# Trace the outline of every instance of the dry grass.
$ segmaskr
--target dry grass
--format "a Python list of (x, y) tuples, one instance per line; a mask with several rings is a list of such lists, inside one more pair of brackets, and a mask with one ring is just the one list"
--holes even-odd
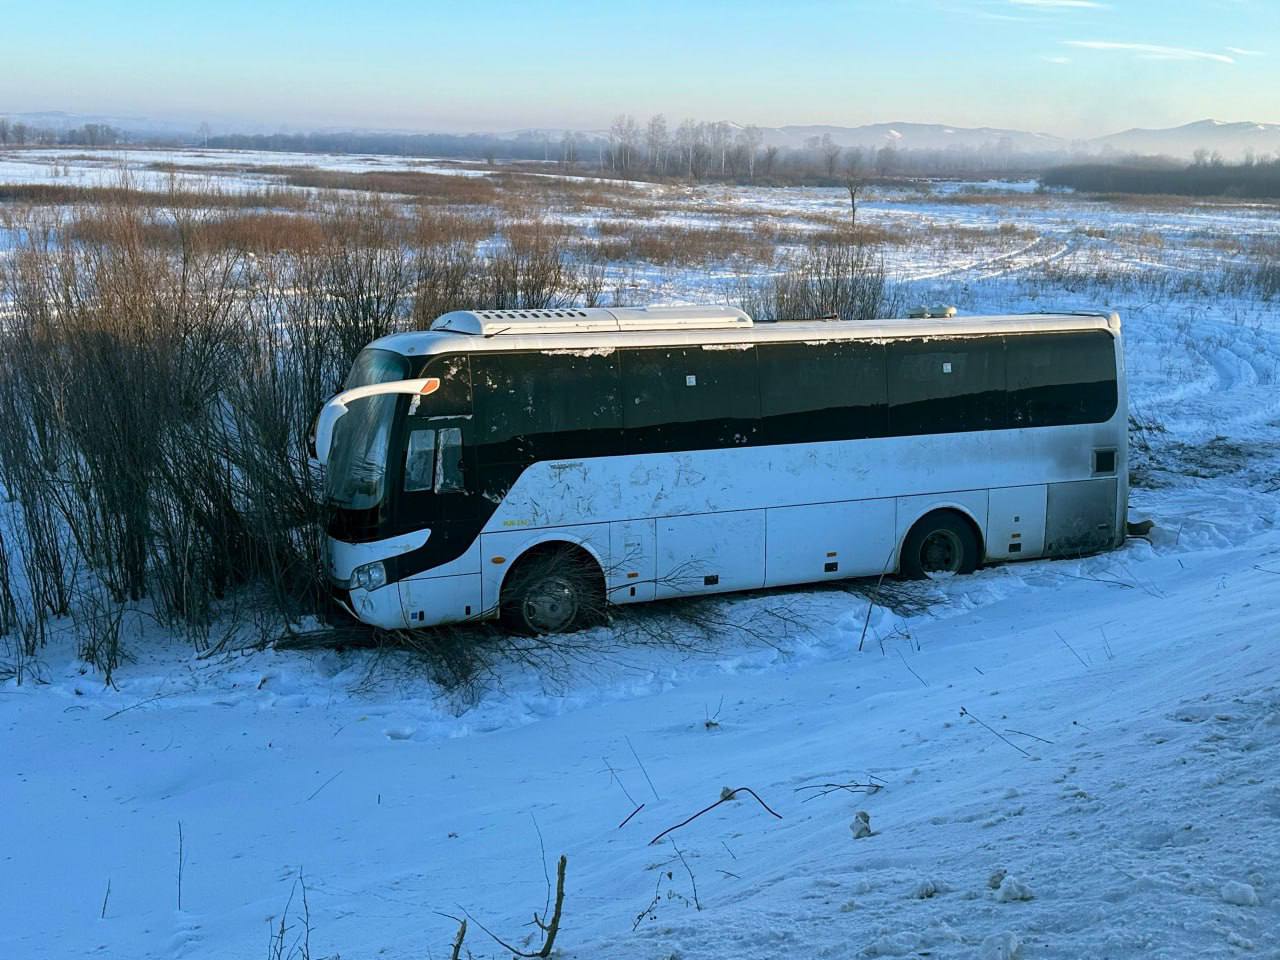
[(0, 203), (21, 204), (36, 206), (72, 206), (122, 204), (184, 209), (231, 208), (268, 208), (305, 209), (309, 198), (298, 192), (269, 187), (245, 192), (222, 191), (213, 186), (196, 190), (177, 187), (165, 190), (140, 190), (126, 184), (121, 185), (87, 186), (52, 184), (0, 184)]
[(773, 238), (748, 230), (725, 228), (701, 228), (670, 224), (635, 224), (608, 220), (596, 226), (601, 238), (592, 246), (598, 255), (609, 261), (640, 261), (666, 266), (701, 266), (711, 263), (738, 260), (769, 265), (774, 260), (776, 245)]
[(497, 187), (488, 177), (470, 177), (414, 171), (376, 171), (356, 173), (310, 169), (299, 170), (291, 169), (285, 176), (285, 182), (292, 186), (328, 190), (358, 191), (371, 194), (377, 193), (410, 196), (423, 203), (464, 206), (494, 205), (500, 195)]

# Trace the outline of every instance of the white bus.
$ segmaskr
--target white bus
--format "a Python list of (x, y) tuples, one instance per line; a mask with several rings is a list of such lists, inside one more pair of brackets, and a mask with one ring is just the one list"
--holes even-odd
[(425, 331), (394, 334), (371, 343), (357, 358), (343, 392), (325, 406), (316, 425), (317, 456), (325, 466), (329, 512), (328, 575), (340, 600), (360, 620), (385, 628), (412, 628), (499, 616), (516, 630), (543, 633), (571, 630), (598, 616), (605, 605), (893, 573), (914, 577), (971, 571), (984, 562), (1083, 555), (1123, 541), (1127, 498), (1127, 405), (1119, 316), (1063, 314), (858, 322), (812, 321), (757, 323), (740, 311), (726, 307), (451, 311)]

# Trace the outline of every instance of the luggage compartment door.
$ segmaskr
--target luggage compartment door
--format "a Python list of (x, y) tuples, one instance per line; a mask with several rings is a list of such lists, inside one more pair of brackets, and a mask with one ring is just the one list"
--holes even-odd
[(989, 493), (988, 526), (986, 537), (987, 558), (997, 560), (1040, 557), (1044, 551), (1046, 503), (1046, 485), (1034, 485), (993, 489)]
[(774, 586), (879, 574), (892, 567), (895, 544), (895, 502), (891, 499), (869, 500), (795, 506), (768, 509), (766, 586)]
[(655, 542), (655, 520), (616, 521), (610, 524), (610, 567), (606, 574), (609, 602), (619, 604), (648, 601), (655, 598), (655, 575), (656, 565)]
[(657, 555), (656, 598), (662, 598), (758, 588), (764, 585), (765, 510), (751, 510), (658, 519), (656, 523)]

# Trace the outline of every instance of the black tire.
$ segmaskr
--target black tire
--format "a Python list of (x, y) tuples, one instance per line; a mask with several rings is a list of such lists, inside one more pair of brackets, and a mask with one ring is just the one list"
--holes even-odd
[(971, 573), (977, 568), (980, 557), (978, 539), (970, 523), (957, 513), (950, 511), (939, 511), (922, 517), (910, 531), (904, 543), (900, 560), (900, 575), (907, 579), (923, 579), (941, 575)]
[(582, 550), (569, 546), (535, 550), (519, 560), (504, 582), (500, 607), (500, 619), (507, 630), (526, 635), (543, 635), (568, 633), (602, 622), (604, 614), (604, 597), (603, 580), (596, 562)]

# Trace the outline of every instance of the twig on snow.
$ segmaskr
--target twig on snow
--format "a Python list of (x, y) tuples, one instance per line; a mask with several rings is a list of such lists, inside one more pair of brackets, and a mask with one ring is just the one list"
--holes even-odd
[(1006, 728), (1006, 732), (1012, 734), (1023, 736), (1044, 743), (1052, 745), (1053, 741), (1021, 731), (1015, 730), (1010, 728)]
[(1081, 664), (1087, 668), (1090, 666), (1070, 644), (1062, 634), (1061, 632), (1055, 629), (1054, 633), (1067, 648), (1076, 658)]
[(621, 829), (623, 827), (637, 814), (644, 808), (645, 803), (641, 803), (619, 824), (617, 829)]
[[(810, 790), (819, 791), (806, 798), (801, 802), (806, 802), (810, 800), (820, 798), (838, 791), (846, 791), (852, 793), (874, 794), (885, 788), (883, 783), (868, 782), (864, 783), (828, 783), (805, 785), (796, 788), (795, 792)], [(872, 777), (871, 779), (880, 779)]]
[(177, 908), (180, 913), (182, 909), (182, 884), (183, 870), (185, 858), (184, 853), (184, 842), (182, 824), (181, 819), (178, 822), (178, 855), (177, 878)]
[(907, 662), (901, 650), (897, 650), (900, 658), (908, 671), (927, 688), (929, 685)]
[(725, 792), (718, 800), (689, 817), (685, 820), (661, 832), (650, 841), (649, 845), (655, 844), (664, 837), (690, 823), (694, 820), (722, 804), (732, 799), (740, 792), (749, 793), (769, 814), (778, 819), (783, 817), (771, 808), (749, 787), (740, 787)]
[(555, 902), (550, 922), (546, 922), (535, 913), (533, 922), (544, 932), (544, 942), (538, 951), (522, 951), (505, 942), (463, 908), (463, 913), (504, 949), (517, 957), (528, 958), (545, 958), (551, 955), (561, 920), (564, 895), (564, 883), (567, 858), (564, 854), (558, 860)]
[(1002, 734), (992, 728), (979, 718), (969, 712), (962, 706), (959, 713), (962, 717), (967, 716), (978, 723), (994, 735), (1027, 757), (1033, 756), (1028, 751), (1014, 743)]
[(304, 802), (308, 802), (313, 799), (326, 787), (340, 776), (344, 771), (340, 770), (319, 786), (312, 794), (308, 796)]
[(696, 886), (696, 879), (682, 852), (678, 847), (673, 838), (672, 846), (690, 878), (694, 904), (697, 911), (701, 911), (701, 905), (698, 896)]
[(645, 767), (629, 738), (624, 736), (624, 739), (633, 755), (652, 791), (656, 800), (660, 801), (661, 799), (652, 780), (649, 776)]
[(160, 693), (146, 698), (131, 705), (120, 709), (104, 717), (104, 721), (112, 719), (126, 712), (174, 695), (173, 693)]

